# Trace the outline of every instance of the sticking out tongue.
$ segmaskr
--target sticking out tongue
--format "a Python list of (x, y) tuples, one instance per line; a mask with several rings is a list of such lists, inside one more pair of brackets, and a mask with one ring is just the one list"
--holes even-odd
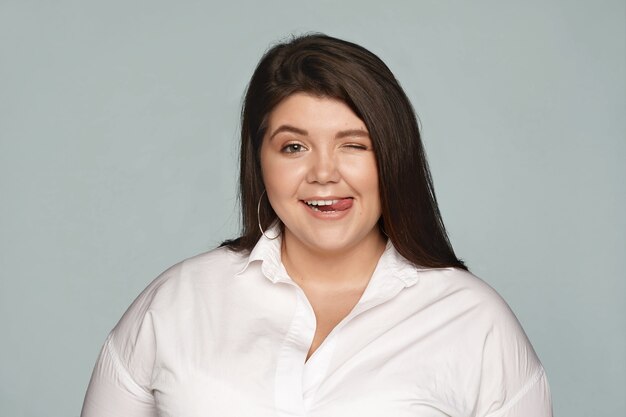
[(321, 211), (343, 211), (348, 209), (352, 206), (353, 202), (354, 201), (350, 198), (340, 199), (337, 203), (331, 205), (321, 206), (317, 207)]

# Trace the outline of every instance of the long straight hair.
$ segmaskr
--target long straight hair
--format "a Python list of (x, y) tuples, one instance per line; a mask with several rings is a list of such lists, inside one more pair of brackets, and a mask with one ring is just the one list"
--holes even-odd
[(241, 141), (239, 195), (242, 219), (242, 233), (240, 237), (223, 243), (235, 251), (250, 251), (260, 238), (259, 221), (264, 230), (277, 220), (277, 216), (266, 197), (262, 199), (264, 188), (261, 172), (260, 151), (270, 112), (286, 97), (299, 92), (341, 100), (365, 123), (372, 141), (377, 163), (382, 214), (378, 225), (402, 256), (417, 266), (426, 267), (454, 267), (467, 269), (461, 260), (456, 257), (450, 243), (439, 211), (415, 113), (409, 100), (390, 70), (376, 55), (356, 44), (321, 34), (309, 34), (275, 45), (264, 54), (253, 74), (245, 96), (241, 117)]

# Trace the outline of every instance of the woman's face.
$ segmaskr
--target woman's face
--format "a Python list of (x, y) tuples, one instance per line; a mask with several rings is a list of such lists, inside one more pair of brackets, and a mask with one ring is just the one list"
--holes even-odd
[(356, 116), (348, 106), (341, 101), (329, 98), (322, 98), (302, 93), (296, 93), (281, 101), (269, 115), (268, 126), (261, 148), (261, 164), (266, 192), (272, 207), (285, 226), (285, 241), (288, 245), (294, 243), (316, 252), (340, 252), (357, 248), (371, 239), (380, 241), (380, 233), (377, 224), (381, 211), (376, 161), (370, 138), (364, 122)]

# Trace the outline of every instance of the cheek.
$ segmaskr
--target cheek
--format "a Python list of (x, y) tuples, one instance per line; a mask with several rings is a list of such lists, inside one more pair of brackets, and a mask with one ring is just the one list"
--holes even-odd
[(344, 164), (342, 171), (342, 177), (356, 189), (369, 197), (375, 196), (378, 197), (379, 183), (378, 178), (378, 174), (374, 160), (366, 160), (356, 163)]
[(262, 160), (261, 163), (263, 180), (268, 196), (273, 200), (282, 196), (290, 196), (295, 193), (301, 181), (304, 170), (302, 166), (297, 164), (291, 163), (269, 156)]

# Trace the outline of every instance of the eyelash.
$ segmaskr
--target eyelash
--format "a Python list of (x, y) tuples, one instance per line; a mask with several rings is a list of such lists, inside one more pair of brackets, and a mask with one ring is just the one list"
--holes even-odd
[(366, 150), (368, 149), (367, 146), (359, 144), (348, 144), (344, 146), (359, 150)]
[[(284, 146), (281, 150), (281, 152), (286, 153), (296, 153), (301, 152), (303, 151), (301, 150), (306, 148), (302, 145), (297, 143), (292, 143)], [(295, 147), (300, 148), (299, 150), (294, 150)]]

